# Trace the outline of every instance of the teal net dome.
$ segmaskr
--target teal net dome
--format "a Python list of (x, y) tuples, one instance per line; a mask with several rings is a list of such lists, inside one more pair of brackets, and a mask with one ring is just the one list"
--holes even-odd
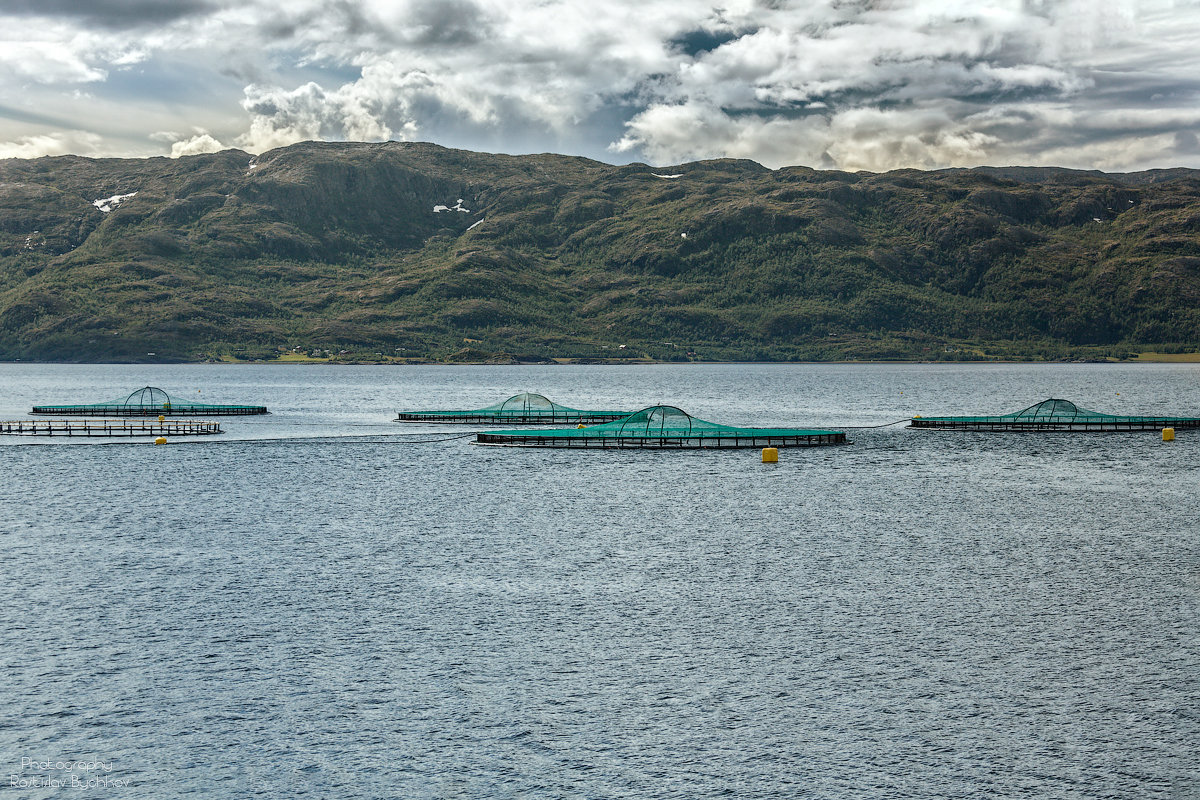
[(615, 421), (588, 427), (526, 431), (496, 431), (482, 432), (477, 435), (477, 444), (542, 447), (674, 449), (787, 447), (841, 444), (847, 442), (843, 432), (822, 430), (735, 427), (718, 424), (694, 417), (678, 407), (661, 405), (646, 408)]
[(601, 423), (623, 418), (629, 415), (629, 411), (580, 410), (555, 403), (543, 395), (529, 392), (515, 395), (503, 401), (483, 408), (471, 410), (398, 411), (397, 422), (431, 422), (473, 424), (538, 424)]
[(1114, 415), (1081, 408), (1069, 400), (1051, 398), (1014, 413), (992, 416), (913, 417), (909, 427), (922, 428), (991, 431), (1114, 431), (1157, 430), (1165, 427), (1184, 428), (1200, 427), (1200, 418), (1133, 416)]
[(728, 427), (695, 418), (678, 407), (661, 405), (647, 408), (633, 414), (616, 424), (619, 435), (636, 437), (657, 436), (689, 436), (694, 432), (698, 434), (702, 432), (718, 432)]
[(487, 407), (482, 410), (493, 410), (502, 413), (546, 412), (563, 411), (574, 411), (566, 407), (556, 404), (543, 395), (534, 393), (522, 393), (513, 396), (497, 404)]
[(128, 408), (146, 409), (151, 408), (160, 408), (164, 410), (170, 410), (172, 403), (170, 396), (162, 389), (148, 386), (133, 392), (123, 401), (122, 406)]
[(37, 415), (74, 415), (101, 416), (214, 415), (219, 416), (267, 414), (267, 407), (246, 405), (226, 405), (208, 404), (174, 398), (161, 388), (147, 386), (132, 392), (126, 397), (111, 401), (71, 405), (35, 405), (30, 413)]

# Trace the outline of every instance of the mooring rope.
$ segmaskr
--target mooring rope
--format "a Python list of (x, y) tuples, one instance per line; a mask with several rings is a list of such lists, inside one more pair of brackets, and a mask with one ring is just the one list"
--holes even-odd
[(863, 426), (831, 426), (837, 429), (875, 429), (893, 426), (911, 421), (910, 417), (888, 423), (879, 425)]
[[(379, 443), (392, 444), (418, 444), (444, 442), (474, 436), (478, 433), (472, 430), (472, 432), (435, 439), (411, 440), (389, 441), (385, 440)], [(404, 436), (413, 434), (400, 434), (395, 436)]]
[[(347, 436), (292, 436), (264, 438), (241, 438), (225, 439), (205, 436), (201, 438), (193, 437), (170, 439), (170, 444), (175, 446), (208, 444), (215, 445), (230, 445), (239, 444), (246, 445), (294, 443), (384, 444), (420, 444), (444, 442), (475, 436), (477, 432), (473, 431), (436, 438), (424, 439), (412, 439), (407, 437), (423, 435), (414, 433), (398, 434), (380, 434), (379, 438), (355, 435)], [(152, 441), (136, 439), (132, 436), (109, 440), (104, 437), (94, 437), (91, 441), (85, 437), (74, 437), (73, 443), (80, 445), (153, 445)], [(51, 438), (64, 439), (69, 437), (60, 436)], [(50, 442), (39, 442), (47, 446)]]
[(285, 443), (308, 442), (355, 444), (419, 444), (445, 442), (475, 436), (477, 431), (468, 432), (426, 439), (412, 439), (407, 437), (430, 435), (422, 433), (379, 434), (378, 437), (350, 436), (326, 436), (237, 439), (211, 439), (206, 441), (216, 444), (221, 443), (227, 444)]

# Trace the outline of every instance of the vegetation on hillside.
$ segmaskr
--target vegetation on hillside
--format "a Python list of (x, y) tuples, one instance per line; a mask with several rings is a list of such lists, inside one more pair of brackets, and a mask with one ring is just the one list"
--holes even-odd
[(503, 156), (451, 150), (428, 144), (305, 143), (254, 156), (238, 151), (171, 159), (99, 160), (69, 157), (0, 161), (0, 360), (168, 360), (307, 358), (358, 360), (723, 359), (784, 360), (1122, 357), (1139, 351), (1182, 352), (1200, 348), (1200, 171), (1172, 170), (1121, 175), (1037, 168), (845, 173), (795, 167), (772, 171), (747, 161), (717, 160), (658, 169), (560, 156)]

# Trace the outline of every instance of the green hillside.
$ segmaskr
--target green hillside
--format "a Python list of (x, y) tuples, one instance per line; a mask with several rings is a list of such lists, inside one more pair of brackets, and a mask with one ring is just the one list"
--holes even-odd
[[(1175, 352), (1200, 350), (1200, 171), (1170, 170), (1121, 175), (1042, 168), (1009, 168), (852, 174), (795, 167), (772, 171), (748, 161), (716, 160), (669, 167), (617, 166), (562, 155), (504, 156), (451, 150), (428, 144), (305, 143), (254, 156), (238, 151), (173, 159), (103, 160), (68, 157), (0, 161), (0, 359), (84, 361), (332, 356), (346, 360), (663, 359), (1019, 358), (1118, 357), (1141, 350)], [(122, 196), (104, 212), (94, 202)]]

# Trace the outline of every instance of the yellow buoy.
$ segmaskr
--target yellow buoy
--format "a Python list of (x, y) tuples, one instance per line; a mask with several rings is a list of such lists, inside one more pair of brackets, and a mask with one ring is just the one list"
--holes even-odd
[(158, 417), (158, 421), (160, 422), (164, 422), (165, 420), (165, 416), (163, 415), (159, 415)]
[(154, 441), (154, 445), (161, 445), (167, 443), (167, 439), (162, 436), (158, 436)]
[(778, 449), (774, 447), (767, 447), (762, 450), (762, 463), (778, 463)]
[(1167, 442), (1174, 441), (1175, 437), (1175, 432), (1174, 428), (1168, 428), (1170, 427), (1162, 429), (1162, 441)]

